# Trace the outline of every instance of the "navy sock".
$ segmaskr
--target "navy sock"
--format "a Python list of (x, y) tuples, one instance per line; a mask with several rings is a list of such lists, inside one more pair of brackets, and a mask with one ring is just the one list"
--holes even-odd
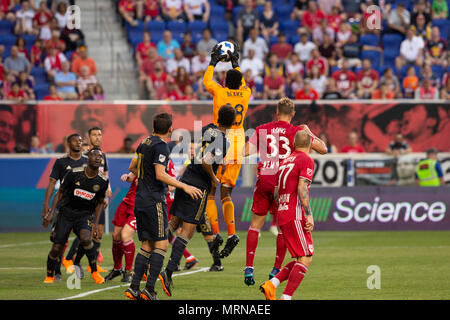
[(88, 247), (84, 247), (85, 252), (89, 262), (89, 264), (91, 268), (91, 273), (97, 271), (96, 256), (96, 249), (95, 245), (93, 241), (91, 241), (91, 243)]
[(214, 252), (211, 251), (211, 247), (212, 247), (213, 240), (209, 241), (207, 241), (207, 242), (209, 249), (210, 252), (213, 258), (213, 261), (214, 265), (221, 265), (220, 255), (218, 250), (217, 250)]
[(149, 268), (149, 272), (146, 284), (146, 287), (150, 289), (154, 289), (155, 284), (157, 280), (163, 266), (164, 260), (166, 253), (167, 252), (161, 249), (154, 249), (150, 256), (149, 263), (150, 267)]
[(174, 271), (177, 270), (179, 264), (184, 251), (187, 245), (188, 241), (188, 240), (180, 236), (177, 236), (172, 246), (172, 250), (170, 259), (166, 267), (166, 269), (168, 276), (171, 276)]
[(134, 264), (134, 271), (130, 287), (135, 290), (139, 290), (141, 280), (148, 267), (150, 255), (150, 252), (146, 251), (145, 250), (141, 248), (136, 256)]
[(74, 239), (70, 248), (66, 256), (66, 260), (73, 260), (74, 255), (76, 254), (79, 246), (80, 245), (80, 241), (77, 236), (77, 238)]

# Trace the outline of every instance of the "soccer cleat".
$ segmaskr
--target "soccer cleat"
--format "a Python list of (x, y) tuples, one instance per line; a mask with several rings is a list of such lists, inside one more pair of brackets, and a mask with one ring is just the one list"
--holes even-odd
[(121, 280), (122, 283), (130, 283), (132, 279), (132, 274), (130, 270), (126, 270), (124, 271), (123, 272), (123, 276)]
[(253, 273), (253, 268), (249, 267), (246, 267), (244, 270), (244, 282), (247, 286), (254, 285), (255, 283), (255, 281)]
[(225, 246), (220, 253), (220, 258), (224, 258), (229, 256), (232, 252), (235, 247), (236, 247), (240, 240), (238, 236), (235, 234), (233, 235), (227, 239)]
[(113, 269), (109, 274), (105, 276), (105, 281), (110, 281), (115, 278), (121, 275), (122, 275), (123, 271), (121, 270), (117, 270)]
[(132, 300), (141, 300), (141, 294), (140, 290), (135, 290), (131, 288), (128, 288), (125, 292), (125, 296), (128, 298)]
[(214, 239), (210, 248), (210, 252), (214, 252), (219, 250), (219, 247), (223, 244), (223, 240), (222, 236), (218, 233), (219, 234), (216, 234)]
[(92, 272), (91, 275), (93, 279), (96, 284), (101, 284), (105, 282), (105, 280), (100, 274), (98, 271), (94, 271), (96, 272)]
[(165, 270), (161, 272), (158, 277), (161, 282), (163, 289), (166, 295), (170, 297), (172, 296), (171, 289), (172, 285), (173, 287), (172, 280), (167, 274)]
[(210, 267), (209, 271), (212, 272), (219, 272), (224, 270), (224, 269), (223, 265), (218, 265), (214, 264)]
[(54, 279), (54, 281), (59, 282), (62, 280), (62, 275), (60, 274), (55, 274)]
[(66, 273), (69, 273), (70, 274), (74, 272), (73, 262), (72, 260), (68, 260), (64, 258), (62, 261), (63, 266), (65, 267)]
[(54, 282), (54, 277), (49, 276), (45, 276), (47, 277), (45, 278), (44, 283), (49, 284)]
[(103, 256), (101, 252), (102, 251), (99, 251), (97, 257), (97, 261), (98, 263), (102, 263), (103, 261)]
[(75, 273), (77, 277), (77, 278), (82, 279), (84, 278), (84, 272), (82, 267), (81, 264), (77, 265), (75, 264), (73, 265)]
[[(99, 265), (97, 263), (97, 271), (100, 272), (107, 272), (109, 271), (103, 268)], [(89, 265), (88, 268), (88, 272), (91, 272), (91, 269)]]
[(260, 285), (260, 290), (265, 296), (267, 301), (268, 300), (276, 300), (276, 298), (275, 293), (276, 289), (272, 282), (269, 280)]
[(269, 275), (269, 280), (276, 276), (280, 271), (281, 270), (275, 267), (273, 267), (273, 268)]
[(152, 289), (150, 289), (146, 287), (141, 291), (140, 298), (141, 296), (141, 300), (158, 300), (157, 295), (157, 293)]
[(189, 270), (196, 266), (199, 262), (196, 258), (193, 259), (189, 261), (186, 261), (186, 263), (184, 269), (185, 270)]

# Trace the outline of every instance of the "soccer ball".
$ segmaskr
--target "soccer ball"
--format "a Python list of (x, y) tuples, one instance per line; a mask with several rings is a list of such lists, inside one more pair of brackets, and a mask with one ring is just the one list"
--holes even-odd
[(224, 62), (228, 62), (230, 61), (230, 57), (227, 52), (228, 51), (234, 52), (235, 49), (234, 44), (228, 41), (223, 41), (218, 44), (221, 48), (220, 54), (222, 55), (226, 55), (227, 56), (220, 61)]

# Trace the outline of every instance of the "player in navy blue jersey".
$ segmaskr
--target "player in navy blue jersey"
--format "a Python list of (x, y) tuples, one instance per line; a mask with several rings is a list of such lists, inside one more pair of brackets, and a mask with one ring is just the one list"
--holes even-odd
[(89, 264), (91, 268), (91, 275), (96, 283), (103, 283), (104, 280), (97, 270), (96, 257), (96, 249), (92, 240), (98, 238), (98, 227), (100, 216), (103, 206), (106, 191), (109, 185), (109, 179), (98, 169), (101, 165), (103, 157), (102, 150), (95, 148), (88, 152), (87, 166), (70, 169), (62, 180), (60, 188), (54, 198), (51, 208), (43, 218), (43, 226), (47, 227), (55, 215), (56, 208), (59, 207), (51, 233), (51, 239), (53, 244), (48, 256), (47, 263), (47, 275), (43, 283), (53, 283), (55, 265), (60, 258), (64, 244), (67, 242), (69, 235), (72, 230), (79, 238), (89, 260)]
[(165, 293), (171, 297), (172, 274), (177, 268), (184, 250), (192, 237), (205, 212), (207, 198), (211, 188), (215, 188), (219, 184), (219, 180), (216, 175), (219, 166), (224, 164), (224, 159), (229, 147), (229, 142), (226, 136), (227, 130), (231, 128), (235, 121), (236, 115), (236, 110), (228, 104), (221, 107), (218, 112), (218, 126), (212, 123), (202, 128), (202, 137), (201, 146), (198, 150), (194, 159), (194, 163), (189, 164), (182, 176), (180, 181), (194, 186), (202, 190), (202, 198), (193, 201), (184, 190), (177, 188), (175, 192), (175, 197), (171, 209), (172, 216), (169, 227), (172, 233), (182, 224), (181, 230), (172, 246), (171, 257), (165, 269), (159, 276)]
[[(47, 186), (43, 205), (42, 218), (48, 213), (50, 200), (54, 193), (57, 182), (62, 180), (69, 170), (79, 167), (84, 167), (87, 163), (87, 156), (82, 154), (82, 139), (80, 135), (75, 133), (68, 136), (67, 140), (69, 147), (69, 153), (58, 159), (55, 162), (49, 177), (49, 181)], [(62, 255), (55, 267), (55, 281), (61, 281), (61, 263)], [(73, 271), (72, 267), (68, 264), (65, 270), (70, 273), (74, 272)]]
[[(153, 131), (152, 135), (143, 140), (136, 150), (137, 161), (132, 161), (129, 168), (138, 178), (135, 202), (135, 213), (138, 238), (142, 242), (141, 247), (135, 259), (134, 272), (130, 286), (124, 293), (128, 298), (134, 300), (156, 300), (157, 296), (154, 287), (159, 274), (161, 270), (168, 247), (168, 227), (166, 197), (168, 184), (186, 192), (191, 201), (195, 201), (202, 197), (202, 192), (197, 188), (177, 180), (168, 174), (169, 149), (166, 142), (170, 137), (172, 130), (172, 115), (165, 113), (160, 113), (153, 118)], [(150, 264), (145, 288), (140, 292), (140, 282), (147, 269)]]

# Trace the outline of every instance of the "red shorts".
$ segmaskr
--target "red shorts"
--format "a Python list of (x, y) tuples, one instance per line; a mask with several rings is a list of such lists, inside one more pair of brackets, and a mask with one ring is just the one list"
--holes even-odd
[(253, 202), (251, 210), (254, 214), (259, 215), (266, 215), (270, 211), (271, 214), (276, 214), (277, 210), (277, 205), (273, 195), (274, 195), (274, 186), (263, 181), (258, 179), (255, 186), (253, 197)]
[(314, 251), (313, 241), (312, 237), (311, 232), (306, 232), (303, 228), (305, 222), (300, 220), (293, 220), (281, 226), (280, 227), (281, 231), (285, 240), (286, 245), (292, 257), (295, 258), (305, 256), (312, 256)]
[(114, 219), (112, 222), (114, 226), (123, 227), (126, 223), (136, 231), (136, 220), (134, 212), (134, 207), (127, 204), (123, 202), (121, 202), (118, 207), (115, 213)]

